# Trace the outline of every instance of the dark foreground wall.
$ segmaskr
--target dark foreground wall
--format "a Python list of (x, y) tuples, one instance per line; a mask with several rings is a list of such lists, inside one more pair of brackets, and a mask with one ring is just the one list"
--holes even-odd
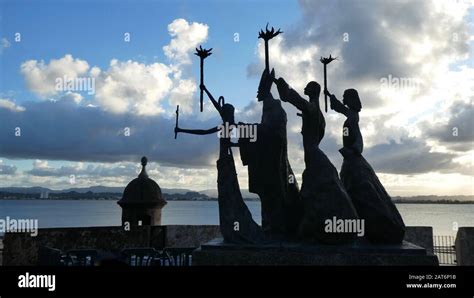
[(456, 256), (458, 265), (463, 266), (474, 266), (474, 227), (460, 227), (457, 232), (456, 240), (455, 244), (456, 250)]
[(26, 233), (8, 233), (4, 235), (3, 266), (27, 265), (36, 265), (38, 261), (38, 253), (39, 247), (44, 246), (59, 249), (63, 251), (74, 249), (94, 249), (110, 251), (119, 251), (124, 248), (151, 247), (161, 250), (165, 247), (198, 247), (200, 243), (209, 241), (220, 236), (219, 227), (202, 225), (198, 226), (186, 225), (168, 225), (170, 226), (135, 227), (130, 231), (126, 231), (121, 227), (95, 227), (73, 228), (58, 228), (40, 229), (36, 237), (32, 237)]
[[(73, 249), (94, 249), (118, 251), (124, 248), (151, 247), (161, 250), (165, 247), (198, 247), (202, 244), (221, 236), (218, 226), (206, 225), (169, 225), (167, 226), (137, 227), (130, 231), (126, 231), (121, 227), (52, 228), (39, 230), (38, 236), (32, 238), (29, 234), (17, 233), (6, 233), (4, 240), (3, 265), (37, 265), (39, 246), (45, 246), (65, 251)], [(407, 232), (405, 236), (405, 240), (425, 248), (431, 253), (433, 249), (433, 235), (431, 227), (407, 227)]]
[(404, 240), (425, 248), (429, 254), (433, 254), (433, 228), (429, 226), (412, 226), (406, 227), (406, 231), (405, 233)]

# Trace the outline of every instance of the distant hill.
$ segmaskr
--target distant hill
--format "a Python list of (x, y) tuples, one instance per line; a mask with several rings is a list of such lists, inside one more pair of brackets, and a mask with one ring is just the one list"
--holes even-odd
[[(118, 200), (122, 198), (122, 192), (107, 192), (105, 188), (99, 189), (101, 192), (85, 191), (85, 189), (80, 189), (80, 192), (76, 191), (78, 189), (70, 189), (62, 191), (48, 191), (48, 189), (42, 188), (32, 188), (32, 189), (19, 192), (10, 192), (16, 189), (0, 189), (0, 199), (9, 200), (34, 200), (38, 199), (57, 200)], [(176, 190), (171, 189), (175, 193), (166, 192), (162, 192), (165, 200), (174, 201), (180, 200), (189, 201), (206, 201), (215, 200), (215, 199), (199, 192), (189, 191), (184, 192), (179, 189), (180, 193), (176, 193)], [(115, 190), (114, 188), (110, 188), (111, 191)]]
[[(85, 200), (116, 200), (120, 199), (124, 189), (124, 187), (93, 186), (84, 188), (72, 188), (61, 190), (53, 190), (48, 188), (38, 187), (8, 187), (0, 188), (0, 199), (44, 199), (47, 193), (47, 199), (58, 200), (70, 199)], [(468, 195), (441, 196), (433, 195), (425, 195), (423, 196), (415, 196), (405, 197), (395, 196), (391, 199), (396, 203), (474, 203), (474, 195)], [(193, 191), (188, 189), (172, 188), (162, 188), (162, 192), (166, 200), (216, 200), (218, 195), (216, 189), (208, 189), (200, 191)], [(243, 197), (247, 200), (258, 200), (258, 196), (249, 192), (247, 189), (242, 189), (241, 192)]]
[[(124, 187), (118, 187), (96, 186), (80, 188), (71, 188), (60, 190), (55, 190), (47, 188), (41, 187), (8, 187), (0, 188), (0, 192), (17, 193), (25, 194), (29, 194), (54, 193), (66, 193), (68, 192), (85, 193), (91, 192), (96, 193), (123, 193)], [(162, 193), (175, 194), (183, 194), (192, 191), (188, 189), (184, 189), (172, 188), (173, 189), (162, 188)]]
[(65, 189), (67, 190), (53, 191), (61, 193), (66, 192), (71, 192), (71, 191), (79, 193), (86, 193), (90, 191), (90, 192), (97, 193), (123, 193), (124, 187), (116, 187), (96, 186), (92, 186), (94, 187), (80, 188), (75, 188)]
[(446, 196), (428, 195), (425, 195), (421, 196), (415, 196), (405, 197), (395, 196), (391, 198), (395, 202), (415, 202), (419, 203), (428, 202), (472, 202), (474, 203), (474, 196), (472, 195), (462, 195)]
[(16, 193), (25, 194), (31, 194), (47, 192), (53, 192), (53, 190), (47, 188), (39, 187), (6, 187), (4, 188), (0, 188), (0, 192)]

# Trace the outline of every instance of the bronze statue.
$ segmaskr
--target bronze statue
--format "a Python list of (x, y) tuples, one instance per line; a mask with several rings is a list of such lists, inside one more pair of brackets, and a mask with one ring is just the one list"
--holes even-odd
[(261, 78), (258, 90), (257, 99), (263, 103), (262, 119), (257, 128), (257, 142), (251, 143), (245, 139), (239, 140), (241, 151), (241, 157), (243, 164), (248, 166), (249, 184), (249, 191), (258, 195), (261, 201), (262, 228), (268, 238), (276, 240), (294, 238), (300, 220), (302, 209), (297, 181), (288, 159), (287, 144), (287, 115), (281, 104), (280, 100), (274, 99), (270, 91), (274, 78), (274, 70), (270, 74), (266, 68)]
[(267, 23), (266, 31), (260, 30), (258, 38), (264, 39), (265, 47), (265, 67), (258, 87), (257, 100), (263, 103), (261, 120), (257, 128), (257, 142), (251, 143), (245, 139), (239, 140), (242, 163), (248, 166), (249, 184), (249, 191), (258, 195), (261, 201), (262, 228), (268, 238), (277, 240), (294, 238), (301, 215), (301, 203), (299, 197), (299, 191), (297, 182), (288, 159), (287, 146), (287, 116), (279, 100), (273, 98), (270, 90), (274, 80), (274, 70), (270, 72), (268, 44), (269, 40), (282, 33), (280, 29), (276, 30), (272, 27), (269, 31)]
[[(350, 89), (344, 92), (344, 105), (327, 91), (327, 65), (336, 58), (330, 57), (320, 59), (324, 66), (324, 79), (326, 106), (327, 112), (327, 96), (331, 101), (331, 108), (347, 116), (344, 127), (349, 133), (343, 135), (344, 147), (340, 151), (344, 158), (340, 179), (337, 171), (329, 159), (318, 146), (324, 137), (326, 124), (319, 102), (321, 87), (316, 81), (309, 82), (303, 91), (310, 99), (305, 99), (289, 86), (283, 78), (275, 79), (275, 70), (270, 70), (268, 44), (270, 40), (282, 32), (273, 28), (269, 30), (267, 25), (266, 31), (260, 31), (259, 36), (265, 43), (265, 67), (258, 87), (257, 98), (263, 105), (261, 122), (256, 125), (256, 140), (239, 135), (237, 143), (233, 143), (229, 134), (220, 134), (220, 149), (217, 163), (218, 177), (218, 195), (220, 226), (224, 241), (232, 243), (261, 243), (271, 241), (293, 241), (316, 242), (332, 244), (353, 242), (356, 236), (364, 236), (372, 242), (381, 243), (400, 243), (403, 239), (405, 227), (400, 215), (371, 167), (362, 156), (363, 142), (358, 123), (361, 106), (357, 91)], [(305, 168), (300, 192), (288, 159), (287, 144), (287, 115), (280, 102), (289, 102), (301, 111)], [(240, 190), (231, 147), (239, 147), (242, 163), (248, 167), (249, 183), (249, 191), (258, 195), (261, 201), (262, 227), (256, 224), (243, 200)], [(205, 92), (220, 115), (225, 128), (250, 124), (235, 123), (233, 106), (225, 102), (222, 96), (216, 101), (203, 82), (203, 63), (205, 58), (211, 55), (211, 49), (207, 50), (201, 47), (195, 51), (201, 62), (200, 104), (202, 109), (203, 93)], [(367, 232), (358, 233), (346, 230), (338, 231), (328, 230), (328, 222), (341, 220), (348, 222), (367, 222)], [(178, 128), (179, 105), (176, 112), (175, 138), (179, 132), (201, 135), (222, 133), (224, 129), (217, 126), (206, 130)], [(271, 95), (271, 85), (276, 82), (281, 101)]]
[(301, 97), (295, 90), (291, 89), (283, 78), (279, 78), (276, 82), (281, 100), (290, 103), (300, 110), (303, 122), (302, 129), (305, 163), (305, 167), (300, 195), (304, 206), (303, 215), (297, 231), (302, 240), (329, 243), (342, 243), (354, 241), (356, 234), (351, 232), (331, 233), (326, 232), (327, 220), (335, 219), (340, 220), (354, 220), (358, 218), (357, 213), (339, 178), (337, 171), (325, 154), (319, 149), (319, 144), (324, 136), (325, 121), (319, 105), (320, 86), (316, 81), (309, 82), (304, 90), (305, 95), (309, 96), (309, 101)]
[(340, 174), (343, 183), (360, 217), (365, 220), (366, 238), (373, 243), (402, 243), (405, 232), (405, 226), (402, 218), (395, 205), (379, 180), (375, 172), (362, 155), (363, 147), (363, 140), (359, 125), (359, 113), (362, 107), (358, 92), (354, 89), (348, 89), (344, 91), (342, 104), (333, 94), (331, 94), (326, 89), (325, 94), (330, 96), (330, 105), (331, 109), (348, 117), (343, 124), (343, 148), (339, 150), (344, 158)]
[[(225, 242), (240, 244), (256, 244), (264, 241), (264, 235), (259, 225), (253, 220), (250, 212), (243, 199), (241, 194), (231, 148), (239, 145), (231, 142), (230, 136), (224, 135), (220, 139), (220, 147), (219, 158), (217, 162), (218, 179), (217, 180), (220, 228)], [(234, 109), (233, 105), (226, 103), (222, 96), (216, 101), (212, 95), (204, 85), (200, 85), (200, 89), (205, 92), (222, 118), (223, 124), (231, 125), (235, 125), (234, 114)], [(206, 130), (192, 129), (183, 129), (178, 127), (178, 117), (179, 105), (177, 108), (175, 135), (179, 133), (186, 133), (198, 135), (207, 135), (219, 132), (220, 128), (217, 126)]]

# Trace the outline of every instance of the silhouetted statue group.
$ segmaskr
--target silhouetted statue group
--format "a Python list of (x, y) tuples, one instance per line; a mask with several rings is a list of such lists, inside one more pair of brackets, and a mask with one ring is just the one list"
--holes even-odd
[[(309, 82), (304, 89), (307, 100), (290, 87), (283, 78), (276, 79), (274, 70), (269, 68), (268, 41), (282, 31), (266, 30), (258, 34), (265, 42), (265, 69), (262, 74), (257, 94), (257, 100), (263, 104), (261, 123), (254, 124), (235, 122), (233, 106), (225, 101), (222, 96), (216, 101), (203, 82), (203, 74), (201, 73), (201, 92), (205, 92), (222, 118), (223, 124), (238, 126), (256, 125), (257, 137), (255, 142), (241, 135), (237, 143), (233, 143), (229, 135), (220, 136), (220, 151), (217, 163), (218, 179), (218, 200), (221, 232), (226, 242), (240, 244), (259, 244), (276, 241), (311, 242), (330, 244), (350, 243), (363, 234), (364, 239), (376, 244), (393, 244), (403, 242), (405, 226), (399, 213), (371, 166), (362, 156), (363, 141), (359, 126), (359, 113), (362, 107), (356, 89), (347, 89), (344, 93), (342, 103), (327, 90), (326, 67), (334, 58), (323, 58), (325, 81), (324, 95), (330, 98), (331, 109), (346, 116), (343, 128), (343, 148), (339, 150), (344, 159), (340, 174), (319, 146), (324, 136), (326, 123), (319, 102), (321, 87), (316, 81)], [(301, 113), (305, 167), (300, 190), (288, 159), (287, 144), (287, 115), (281, 101), (293, 104)], [(239, 147), (242, 164), (248, 167), (249, 191), (258, 195), (261, 201), (262, 223), (261, 228), (254, 220), (242, 197), (231, 147)], [(181, 132), (200, 135), (217, 133), (222, 127), (217, 126), (207, 130), (181, 129), (176, 122), (175, 134)], [(201, 59), (201, 71), (205, 57), (211, 55), (210, 50), (199, 48), (196, 53)], [(363, 221), (365, 231), (361, 234), (349, 228), (358, 221)], [(272, 84), (276, 84), (280, 100), (273, 98), (271, 91)], [(341, 230), (328, 229), (329, 222)]]

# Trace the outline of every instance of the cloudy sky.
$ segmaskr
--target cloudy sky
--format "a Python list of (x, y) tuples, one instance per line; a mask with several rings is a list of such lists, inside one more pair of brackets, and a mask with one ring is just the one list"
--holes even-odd
[[(364, 153), (391, 195), (474, 195), (473, 167), (474, 27), (474, 2), (465, 0), (441, 1), (385, 1), (373, 0), (351, 1), (133, 1), (1, 1), (0, 24), (0, 186), (40, 186), (58, 189), (98, 185), (123, 186), (136, 176), (140, 157), (146, 155), (150, 161), (148, 173), (164, 188), (212, 189), (216, 187), (217, 135), (204, 137), (180, 135), (174, 140), (175, 105), (180, 104), (180, 127), (209, 128), (219, 123), (216, 113), (206, 100), (203, 114), (199, 112), (199, 60), (193, 53), (195, 46), (213, 47), (214, 54), (205, 61), (205, 84), (215, 96), (222, 95), (237, 108), (236, 121), (259, 122), (262, 107), (255, 98), (264, 59), (263, 47), (256, 34), (267, 22), (285, 32), (270, 42), (270, 63), (277, 75), (283, 77), (300, 93), (309, 80), (322, 82), (323, 70), (318, 58), (331, 54), (339, 58), (328, 66), (328, 88), (340, 98), (346, 88), (357, 88), (363, 104), (360, 121), (365, 144)], [(293, 107), (283, 103), (289, 117), (288, 128), (290, 161), (300, 180), (304, 167), (301, 134), (301, 121)], [(342, 145), (342, 117), (329, 110), (326, 116), (326, 134), (321, 147), (339, 169), (343, 159), (337, 151)], [(71, 78), (95, 83), (87, 88), (58, 88), (58, 79)], [(236, 158), (241, 188), (247, 188), (247, 171)]]

